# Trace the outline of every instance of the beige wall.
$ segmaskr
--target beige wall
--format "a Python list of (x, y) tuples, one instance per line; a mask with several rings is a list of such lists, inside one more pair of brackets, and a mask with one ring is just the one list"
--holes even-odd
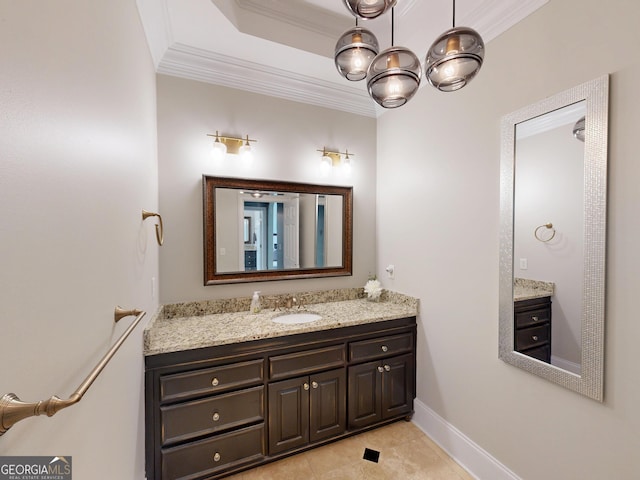
[[(637, 478), (640, 467), (640, 408), (640, 364), (637, 360), (637, 340), (640, 336), (635, 297), (640, 285), (638, 206), (640, 198), (636, 127), (640, 124), (639, 3), (631, 1), (568, 0), (551, 2), (488, 44), (484, 68), (470, 85), (457, 93), (440, 93), (427, 86), (407, 105), (378, 119), (378, 158), (377, 263), (379, 275), (389, 262), (396, 266), (393, 288), (420, 297), (421, 307), (418, 347), (418, 399), (519, 476), (528, 480), (589, 480)], [(605, 402), (601, 404), (498, 361), (498, 279), (500, 117), (536, 101), (606, 73), (611, 73), (609, 157), (609, 182), (605, 384)]]
[[(152, 278), (158, 276), (158, 251), (151, 222), (141, 223), (141, 209), (157, 209), (155, 75), (134, 0), (70, 1), (0, 0), (0, 243), (0, 396), (11, 391), (28, 403), (46, 399), (54, 394), (67, 399), (134, 318), (130, 317), (115, 326), (112, 313), (117, 304), (154, 311), (158, 301), (151, 296)], [(45, 416), (22, 421), (0, 438), (0, 455), (72, 455), (74, 478), (98, 480), (144, 479), (144, 435), (142, 327), (138, 327), (79, 403), (50, 418)]]
[[(0, 394), (12, 391), (28, 402), (71, 393), (125, 327), (111, 322), (114, 304), (155, 309), (150, 280), (159, 274), (152, 224), (140, 220), (140, 209), (161, 210), (167, 228), (161, 263), (161, 302), (249, 295), (256, 285), (202, 287), (201, 174), (208, 174), (354, 185), (354, 277), (261, 283), (263, 293), (362, 285), (376, 267), (386, 286), (420, 297), (418, 379), (419, 399), (518, 475), (527, 480), (634, 478), (640, 469), (637, 452), (640, 447), (640, 364), (635, 357), (640, 325), (636, 320), (635, 292), (640, 288), (637, 219), (640, 192), (635, 129), (640, 124), (638, 4), (629, 0), (552, 2), (490, 43), (481, 75), (463, 91), (446, 95), (425, 87), (406, 107), (386, 113), (377, 124), (371, 119), (164, 76), (158, 76), (159, 178), (156, 163), (156, 82), (133, 1), (47, 2), (0, 0), (0, 41), (11, 48), (0, 49), (0, 238), (0, 327)], [(611, 73), (610, 157), (605, 401), (602, 405), (498, 361), (499, 117), (525, 105), (605, 73)], [(0, 455), (72, 455), (77, 479), (144, 479), (141, 328), (129, 339), (80, 404), (51, 417), (24, 420), (0, 439)], [(255, 169), (247, 173), (231, 163), (212, 165), (206, 135), (216, 130), (257, 138)], [(355, 152), (353, 178), (319, 178), (315, 169), (323, 145)], [(388, 262), (396, 265), (395, 281), (382, 275)]]
[[(251, 295), (253, 290), (259, 289), (265, 294), (363, 286), (369, 274), (375, 270), (375, 230), (376, 120), (370, 118), (169, 76), (158, 75), (158, 125), (160, 206), (166, 226), (165, 243), (160, 253), (161, 291), (160, 301), (164, 303)], [(354, 204), (354, 227), (353, 276), (260, 283), (258, 287), (250, 284), (203, 286), (202, 174), (212, 175), (353, 186)], [(210, 158), (211, 138), (205, 135), (217, 131), (224, 135), (241, 136), (248, 134), (256, 141), (253, 167), (245, 170), (236, 157), (228, 155), (226, 160), (217, 164)], [(335, 173), (325, 178), (320, 176), (320, 153), (315, 150), (324, 148), (354, 152), (351, 178), (344, 178)]]

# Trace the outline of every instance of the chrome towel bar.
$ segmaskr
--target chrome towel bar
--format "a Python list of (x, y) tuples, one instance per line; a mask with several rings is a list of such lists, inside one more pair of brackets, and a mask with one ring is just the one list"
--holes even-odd
[(27, 418), (44, 414), (50, 417), (62, 409), (78, 403), (89, 388), (126, 339), (146, 314), (146, 312), (138, 310), (125, 310), (117, 306), (114, 312), (115, 323), (127, 316), (136, 316), (136, 318), (76, 390), (68, 399), (64, 400), (54, 395), (47, 400), (31, 403), (22, 402), (14, 393), (5, 394), (0, 400), (0, 436), (7, 432), (15, 423)]

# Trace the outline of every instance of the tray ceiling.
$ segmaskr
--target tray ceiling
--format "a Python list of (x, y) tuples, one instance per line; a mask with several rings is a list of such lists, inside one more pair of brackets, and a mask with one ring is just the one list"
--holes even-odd
[[(338, 37), (356, 23), (341, 0), (136, 0), (157, 72), (373, 117), (383, 112), (367, 94), (365, 82), (350, 82), (338, 75), (333, 62), (333, 50)], [(422, 61), (433, 40), (452, 25), (452, 1), (399, 0), (395, 12), (395, 44), (411, 48)], [(456, 24), (475, 28), (487, 43), (546, 3), (549, 0), (457, 0), (456, 5)], [(375, 33), (383, 50), (390, 45), (390, 14), (377, 19), (359, 23)], [(490, 44), (486, 52), (490, 56)]]

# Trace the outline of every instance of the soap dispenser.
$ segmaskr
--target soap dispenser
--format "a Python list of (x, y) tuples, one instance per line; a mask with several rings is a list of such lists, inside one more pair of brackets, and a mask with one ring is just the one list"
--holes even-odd
[(254, 314), (260, 313), (261, 309), (260, 296), (259, 298), (260, 291), (254, 291), (251, 302), (250, 308), (250, 312)]

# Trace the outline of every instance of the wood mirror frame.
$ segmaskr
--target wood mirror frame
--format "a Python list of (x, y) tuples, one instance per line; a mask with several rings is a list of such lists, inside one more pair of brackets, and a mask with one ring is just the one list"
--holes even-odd
[[(295, 279), (323, 277), (346, 276), (352, 275), (353, 215), (353, 198), (352, 187), (307, 184), (291, 182), (218, 177), (203, 175), (203, 211), (204, 255), (204, 285)], [(285, 269), (224, 272), (218, 272), (216, 252), (218, 248), (216, 234), (216, 192), (217, 188), (323, 195), (342, 195), (342, 263), (338, 266), (316, 267), (304, 267)]]

